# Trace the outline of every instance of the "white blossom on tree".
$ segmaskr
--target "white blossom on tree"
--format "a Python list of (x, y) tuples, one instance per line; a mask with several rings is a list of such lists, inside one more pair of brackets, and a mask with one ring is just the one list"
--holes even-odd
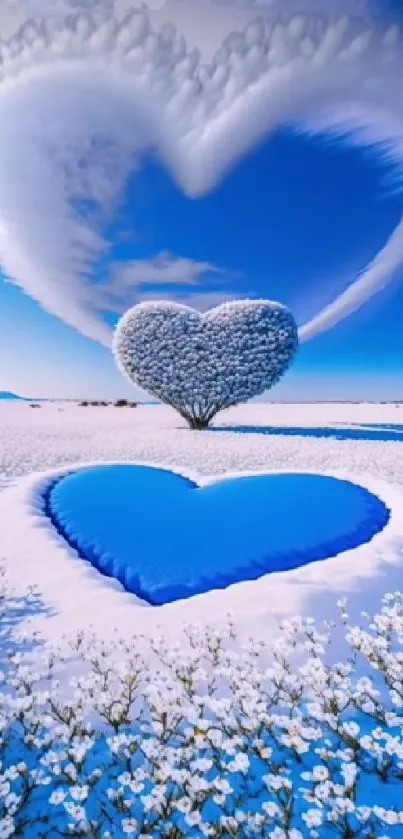
[(261, 394), (277, 383), (292, 361), (298, 346), (297, 326), (291, 313), (281, 304), (265, 300), (247, 301), (240, 300), (222, 304), (203, 315), (189, 307), (171, 302), (152, 302), (142, 303), (127, 311), (116, 327), (113, 345), (114, 354), (119, 367), (131, 381), (178, 411), (191, 427), (199, 429), (207, 427), (217, 412)]
[[(298, 618), (284, 622), (273, 644), (252, 640), (241, 644), (230, 621), (221, 631), (210, 627), (189, 626), (181, 642), (175, 645), (162, 638), (104, 642), (79, 634), (68, 653), (46, 648), (33, 659), (18, 649), (21, 639), (8, 631), (10, 595), (4, 588), (0, 592), (2, 669), (8, 683), (0, 692), (0, 837), (54, 838), (64, 836), (121, 839), (128, 836), (179, 839), (183, 837), (303, 839), (399, 839), (403, 830), (402, 788), (403, 776), (403, 594), (386, 595), (378, 615), (364, 617), (363, 626), (351, 626), (344, 601), (340, 605), (347, 643), (345, 660), (337, 662), (328, 655), (336, 627), (318, 628), (312, 619)], [(63, 676), (65, 663), (70, 671), (75, 658), (79, 662), (78, 675), (67, 684)]]

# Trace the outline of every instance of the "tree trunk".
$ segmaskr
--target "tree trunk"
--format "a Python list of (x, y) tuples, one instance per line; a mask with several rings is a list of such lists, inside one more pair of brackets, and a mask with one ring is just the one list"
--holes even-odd
[(193, 430), (201, 430), (206, 429), (209, 425), (211, 418), (204, 418), (196, 417), (192, 415), (186, 415), (186, 419), (190, 428)]

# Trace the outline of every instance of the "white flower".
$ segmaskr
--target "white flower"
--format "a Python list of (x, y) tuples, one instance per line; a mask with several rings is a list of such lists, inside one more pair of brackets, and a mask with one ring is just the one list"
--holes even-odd
[(214, 786), (216, 790), (223, 795), (226, 796), (230, 795), (233, 791), (233, 790), (230, 784), (226, 779), (222, 778), (218, 778), (214, 780)]
[(329, 771), (327, 767), (325, 766), (316, 766), (312, 771), (312, 776), (313, 780), (317, 781), (322, 782), (328, 779), (329, 777)]
[(61, 804), (65, 801), (66, 797), (66, 792), (62, 790), (54, 790), (51, 794), (49, 798), (49, 800), (50, 804), (57, 805)]
[(280, 809), (278, 805), (273, 802), (263, 802), (262, 807), (263, 810), (270, 820), (280, 815)]
[(304, 821), (309, 829), (315, 828), (321, 826), (323, 822), (323, 814), (321, 810), (315, 809), (310, 809), (305, 813), (304, 813), (302, 817)]
[(138, 824), (135, 820), (130, 818), (131, 819), (123, 819), (122, 822), (122, 829), (124, 833), (128, 834), (132, 834), (136, 832), (138, 828)]
[(86, 800), (88, 796), (89, 791), (89, 787), (87, 785), (81, 786), (75, 786), (71, 787), (70, 792), (71, 797), (76, 801), (80, 801), (81, 802)]
[(201, 815), (199, 811), (192, 811), (185, 816), (185, 820), (188, 825), (194, 827), (199, 825), (202, 819), (201, 820)]
[(245, 773), (248, 771), (250, 763), (248, 756), (245, 754), (240, 752), (236, 756), (228, 765), (227, 767), (230, 772), (238, 772)]
[(86, 814), (84, 808), (80, 806), (68, 801), (64, 801), (64, 806), (70, 817), (75, 821), (84, 821), (86, 818)]

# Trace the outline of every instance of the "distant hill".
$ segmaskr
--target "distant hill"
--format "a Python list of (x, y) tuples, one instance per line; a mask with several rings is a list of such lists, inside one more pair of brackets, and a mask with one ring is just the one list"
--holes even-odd
[(26, 401), (24, 398), (14, 393), (5, 391), (0, 391), (0, 401), (10, 400)]

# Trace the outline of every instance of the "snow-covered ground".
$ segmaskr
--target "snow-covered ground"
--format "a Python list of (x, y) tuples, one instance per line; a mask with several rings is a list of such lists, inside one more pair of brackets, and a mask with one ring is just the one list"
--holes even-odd
[[(42, 404), (41, 408), (33, 409), (24, 403), (0, 404), (0, 479), (22, 475), (75, 462), (143, 460), (192, 469), (201, 474), (218, 474), (230, 471), (262, 469), (307, 468), (326, 470), (336, 468), (358, 473), (367, 473), (395, 482), (403, 482), (403, 449), (400, 442), (380, 443), (372, 440), (358, 441), (330, 439), (316, 439), (300, 436), (272, 436), (242, 433), (193, 432), (187, 429), (175, 412), (161, 406), (141, 406), (137, 408), (93, 407), (80, 407), (73, 404)], [(257, 404), (243, 406), (224, 412), (217, 417), (216, 425), (238, 427), (274, 425), (319, 427), (362, 424), (400, 425), (403, 443), (403, 406), (331, 404), (305, 405)]]
[[(159, 625), (170, 635), (189, 620), (225, 621), (226, 612), (232, 612), (240, 629), (266, 635), (282, 616), (302, 613), (329, 618), (335, 611), (336, 598), (347, 593), (354, 609), (371, 609), (383, 593), (400, 588), (403, 565), (403, 405), (248, 405), (223, 413), (215, 423), (226, 431), (193, 432), (184, 427), (173, 411), (159, 406), (141, 406), (137, 408), (81, 407), (74, 404), (45, 404), (34, 410), (28, 404), (12, 403), (0, 405), (0, 484), (6, 482), (0, 497), (0, 557), (4, 557), (8, 576), (14, 587), (23, 594), (28, 584), (38, 584), (48, 612), (32, 619), (33, 626), (49, 638), (59, 640), (62, 635), (92, 624), (100, 634), (109, 634), (115, 627), (124, 635), (139, 631), (154, 632)], [(144, 605), (75, 556), (52, 530), (36, 507), (37, 491), (45, 472), (60, 474), (70, 464), (127, 461), (165, 465), (202, 480), (227, 473), (287, 470), (311, 471), (339, 475), (360, 482), (384, 499), (392, 512), (390, 525), (370, 543), (337, 557), (293, 571), (268, 577), (158, 608)], [(389, 425), (397, 425), (391, 440), (321, 438), (303, 436), (306, 428), (388, 429)], [(290, 434), (262, 434), (257, 427), (273, 425), (296, 429)]]

